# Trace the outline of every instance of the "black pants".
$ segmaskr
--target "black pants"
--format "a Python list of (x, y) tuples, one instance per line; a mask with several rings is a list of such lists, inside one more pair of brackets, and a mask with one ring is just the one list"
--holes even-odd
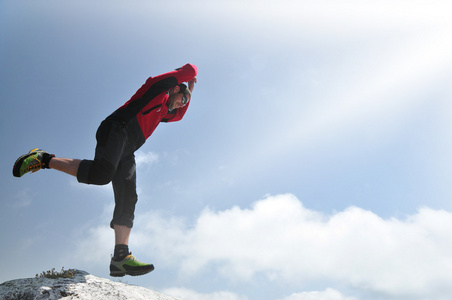
[(113, 224), (122, 225), (132, 228), (133, 224), (135, 207), (137, 201), (136, 184), (136, 168), (134, 152), (144, 143), (144, 136), (135, 118), (126, 123), (115, 120), (106, 119), (102, 122), (97, 131), (96, 135), (97, 143), (94, 160), (82, 160), (78, 169), (77, 178), (79, 182), (89, 184), (103, 185), (112, 182), (115, 200), (115, 207), (112, 220), (109, 227), (113, 228)]

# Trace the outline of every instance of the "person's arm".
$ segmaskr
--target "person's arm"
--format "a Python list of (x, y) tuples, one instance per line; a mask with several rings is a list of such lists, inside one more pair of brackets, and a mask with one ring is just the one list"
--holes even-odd
[(197, 83), (197, 81), (196, 77), (192, 79), (193, 80), (188, 81), (188, 88), (192, 94), (194, 87), (195, 83)]
[(179, 73), (176, 75), (179, 84), (185, 82), (189, 82), (195, 80), (193, 83), (193, 85), (196, 81), (196, 79), (195, 78), (198, 72), (197, 68), (195, 65), (188, 63), (187, 64), (180, 68), (175, 70)]
[[(184, 82), (188, 82), (193, 80), (197, 74), (197, 68), (195, 65), (187, 63), (187, 64), (170, 72), (153, 77), (152, 80), (153, 83), (157, 83), (162, 82), (161, 84), (165, 89), (169, 89), (175, 86)], [(166, 80), (168, 79), (172, 79), (175, 81)]]
[(181, 120), (185, 114), (191, 101), (191, 98), (195, 83), (197, 83), (197, 81), (196, 77), (195, 77), (188, 81), (188, 85), (187, 87), (190, 91), (191, 95), (190, 97), (190, 101), (184, 106), (176, 109), (171, 113), (167, 115), (167, 118), (163, 119), (162, 122), (173, 122)]
[(174, 87), (181, 83), (193, 80), (197, 74), (197, 67), (191, 64), (187, 64), (182, 67), (172, 71), (153, 77), (148, 78), (144, 85), (141, 87), (129, 101), (133, 101), (137, 99), (144, 98), (151, 99), (157, 95)]

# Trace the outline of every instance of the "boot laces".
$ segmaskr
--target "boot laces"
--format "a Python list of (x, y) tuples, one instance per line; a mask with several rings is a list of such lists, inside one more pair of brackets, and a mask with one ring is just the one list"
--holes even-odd
[(31, 172), (29, 171), (35, 172), (43, 168), (44, 167), (44, 163), (43, 163), (38, 159), (34, 156), (31, 157), (35, 160), (33, 162), (29, 163), (25, 169), (25, 172)]

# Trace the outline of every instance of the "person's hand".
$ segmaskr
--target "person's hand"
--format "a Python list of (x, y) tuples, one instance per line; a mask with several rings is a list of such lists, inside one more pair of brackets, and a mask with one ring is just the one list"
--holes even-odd
[(195, 78), (191, 79), (193, 80), (188, 81), (188, 87), (191, 93), (193, 91), (195, 83), (197, 83), (197, 79)]

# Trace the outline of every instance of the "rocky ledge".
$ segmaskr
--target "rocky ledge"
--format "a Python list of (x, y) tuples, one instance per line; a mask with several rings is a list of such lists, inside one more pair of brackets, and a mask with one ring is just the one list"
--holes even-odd
[(91, 275), (85, 271), (75, 270), (74, 275), (70, 278), (57, 278), (53, 279), (44, 277), (11, 280), (0, 284), (0, 300), (16, 300), (67, 299), (99, 300), (97, 299), (107, 300), (111, 299), (138, 300), (178, 300), (178, 299), (158, 293), (142, 287), (116, 282)]

